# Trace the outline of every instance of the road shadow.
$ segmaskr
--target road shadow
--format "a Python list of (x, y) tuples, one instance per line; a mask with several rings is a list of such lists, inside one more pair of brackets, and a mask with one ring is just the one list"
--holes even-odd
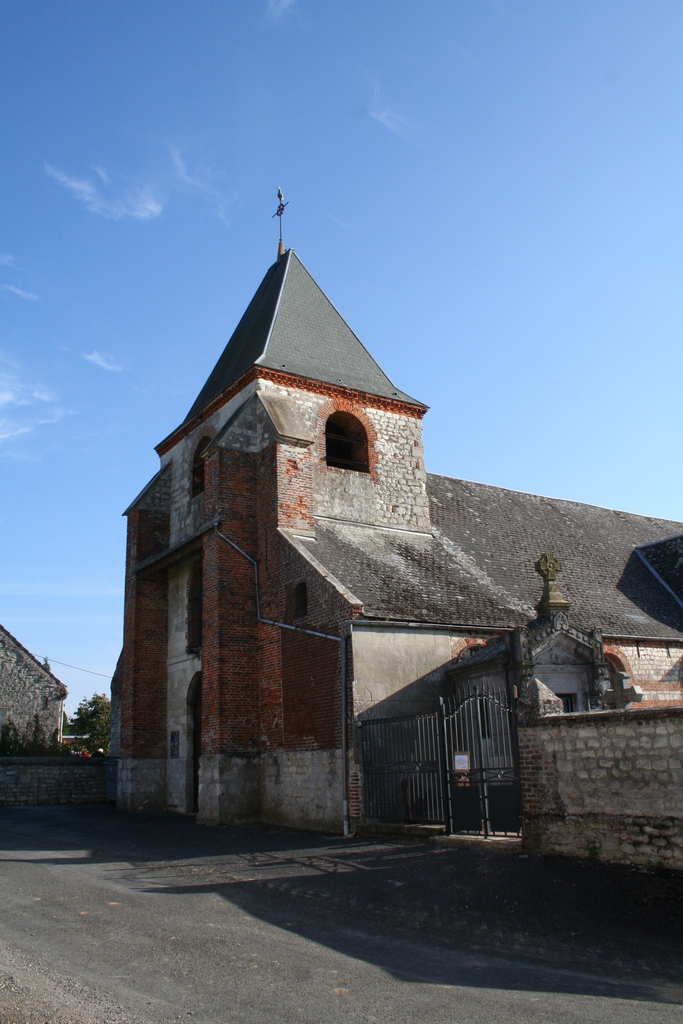
[(206, 828), (180, 816), (123, 814), (107, 807), (79, 808), (0, 809), (0, 846), (4, 859), (112, 865), (132, 889), (162, 896), (214, 894), (259, 920), (378, 967), (407, 982), (605, 996), (613, 998), (683, 1003), (683, 873), (656, 873), (594, 862), (493, 851), (444, 848), (422, 842), (352, 839), (266, 827)]

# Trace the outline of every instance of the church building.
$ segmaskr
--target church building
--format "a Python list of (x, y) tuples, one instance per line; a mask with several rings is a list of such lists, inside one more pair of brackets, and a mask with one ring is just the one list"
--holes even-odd
[(113, 684), (113, 749), (119, 757), (118, 804), (123, 809), (193, 811), (207, 824), (259, 821), (333, 830), (351, 829), (366, 813), (360, 735), (363, 721), (431, 713), (468, 663), (518, 664), (517, 697), (527, 678), (541, 679), (570, 715), (634, 701), (656, 706), (683, 703), (683, 524), (426, 473), (422, 434), (426, 405), (393, 385), (291, 248), (270, 267), (185, 420), (157, 446), (161, 468), (124, 513), (128, 518), (124, 646)]

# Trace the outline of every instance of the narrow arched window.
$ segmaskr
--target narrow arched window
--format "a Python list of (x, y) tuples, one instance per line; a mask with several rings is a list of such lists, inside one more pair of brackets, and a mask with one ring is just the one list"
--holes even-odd
[(192, 498), (204, 492), (205, 487), (204, 472), (204, 461), (202, 457), (202, 453), (211, 441), (210, 437), (206, 436), (201, 438), (195, 449), (192, 469), (191, 492)]
[(202, 641), (203, 587), (203, 567), (201, 561), (196, 563), (190, 574), (187, 587), (187, 619), (186, 642), (186, 654), (197, 654), (201, 651)]
[(307, 586), (306, 582), (299, 582), (294, 589), (294, 613), (295, 617), (301, 617), (306, 616), (308, 608), (307, 607)]
[(340, 412), (332, 415), (328, 418), (325, 429), (326, 441), (326, 462), (328, 466), (364, 472), (369, 472), (367, 435), (363, 424), (349, 413)]

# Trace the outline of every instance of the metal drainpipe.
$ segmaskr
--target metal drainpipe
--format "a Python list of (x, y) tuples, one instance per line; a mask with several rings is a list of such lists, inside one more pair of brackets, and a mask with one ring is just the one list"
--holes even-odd
[(343, 836), (350, 836), (350, 827), (348, 794), (347, 705), (347, 661), (346, 642), (352, 631), (351, 624), (347, 634), (342, 637), (263, 617), (261, 611), (258, 566), (257, 562), (229, 537), (222, 533), (218, 527), (219, 519), (212, 524), (217, 535), (252, 564), (254, 569), (257, 616), (259, 622), (323, 638), (337, 642), (340, 646), (341, 672), (341, 714), (342, 752), (342, 798)]

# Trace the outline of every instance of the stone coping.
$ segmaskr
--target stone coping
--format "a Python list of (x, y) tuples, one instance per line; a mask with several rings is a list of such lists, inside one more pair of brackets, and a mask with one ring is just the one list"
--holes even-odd
[(655, 720), (671, 717), (683, 718), (683, 705), (668, 705), (670, 706), (652, 708), (648, 707), (628, 710), (609, 709), (611, 710), (561, 714), (553, 714), (542, 716), (531, 722), (521, 724), (517, 727), (521, 729), (547, 726), (556, 726), (575, 723), (580, 724), (598, 724), (614, 722), (632, 723), (642, 719)]
[(85, 758), (78, 756), (71, 755), (53, 756), (10, 756), (0, 755), (0, 768), (4, 765), (20, 765), (71, 766), (87, 766), (93, 764), (103, 764), (109, 759), (106, 757), (95, 757)]

